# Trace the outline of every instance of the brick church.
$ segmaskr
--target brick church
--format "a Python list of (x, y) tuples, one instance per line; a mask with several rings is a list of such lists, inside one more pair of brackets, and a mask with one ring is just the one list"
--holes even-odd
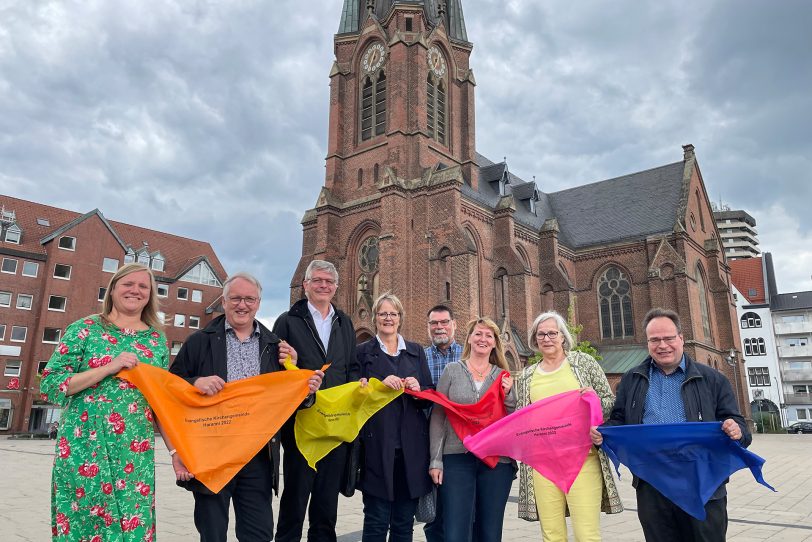
[(541, 311), (555, 309), (566, 316), (569, 307), (583, 331), (579, 339), (592, 341), (604, 358), (602, 363), (614, 386), (621, 373), (646, 358), (641, 319), (652, 306), (674, 308), (683, 318), (687, 354), (728, 374), (748, 412), (740, 355), (729, 355), (739, 342), (730, 278), (693, 145), (683, 145), (681, 161), (549, 194), (511, 172), (505, 162), (495, 162), (477, 153), (475, 142), (475, 80), (469, 61), (473, 46), (466, 33), (461, 0), (344, 0), (330, 76), (330, 117), (325, 181), (314, 207), (304, 214), (302, 256), (292, 280), (292, 300), (299, 299), (305, 266), (314, 258), (330, 260), (339, 268), (340, 284), (335, 303), (353, 317), (359, 341), (372, 336), (371, 304), (380, 292), (392, 291), (405, 303), (404, 338), (426, 343), (425, 312), (440, 301), (453, 307), (461, 327), (477, 314), (490, 316), (502, 326), (512, 369), (518, 369), (532, 352), (527, 345), (528, 326)]

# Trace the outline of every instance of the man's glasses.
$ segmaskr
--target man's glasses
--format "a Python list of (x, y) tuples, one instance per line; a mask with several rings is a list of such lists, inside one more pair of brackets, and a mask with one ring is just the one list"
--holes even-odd
[(308, 283), (309, 282), (314, 285), (319, 286), (323, 285), (332, 286), (336, 284), (336, 280), (332, 279), (316, 278), (312, 278), (314, 279), (308, 279)]
[(251, 307), (255, 305), (259, 300), (259, 298), (251, 296), (228, 296), (227, 300), (229, 304), (235, 307), (240, 305), (241, 302), (244, 302), (246, 306)]
[(557, 331), (552, 331), (548, 332), (537, 332), (535, 337), (539, 340), (543, 340), (545, 338), (549, 338), (550, 340), (554, 340), (559, 336), (559, 332)]
[(382, 319), (388, 319), (386, 318), (393, 319), (399, 317), (399, 313), (395, 312), (378, 312), (376, 316)]
[(658, 345), (659, 343), (663, 342), (667, 344), (671, 344), (675, 342), (678, 336), (668, 336), (666, 337), (656, 337), (648, 338), (647, 341), (649, 345), (654, 346)]
[(449, 319), (446, 319), (442, 320), (429, 320), (428, 323), (431, 326), (446, 326), (450, 324), (451, 320)]

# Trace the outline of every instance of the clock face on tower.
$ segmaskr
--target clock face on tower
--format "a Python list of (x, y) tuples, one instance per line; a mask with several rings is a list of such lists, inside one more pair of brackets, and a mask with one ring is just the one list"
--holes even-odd
[(361, 65), (364, 72), (367, 73), (371, 73), (376, 71), (381, 67), (384, 62), (386, 52), (384, 46), (380, 43), (375, 43), (368, 47), (363, 56)]
[(444, 77), (446, 70), (446, 65), (445, 60), (440, 50), (437, 46), (432, 46), (427, 53), (427, 58), (429, 67), (433, 72), (433, 73), (439, 77)]

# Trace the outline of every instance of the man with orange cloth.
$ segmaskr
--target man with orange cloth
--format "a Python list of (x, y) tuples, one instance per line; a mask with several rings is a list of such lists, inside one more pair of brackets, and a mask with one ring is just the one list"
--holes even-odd
[[(255, 319), (261, 301), (261, 286), (257, 279), (246, 273), (236, 273), (224, 283), (223, 304), (225, 315), (215, 319), (205, 328), (191, 335), (184, 344), (170, 368), (171, 372), (185, 379), (202, 394), (213, 396), (220, 392), (226, 383), (267, 373), (282, 370), (282, 361), (289, 355), (295, 360), (296, 352)], [(231, 480), (219, 493), (215, 494), (196, 480), (187, 479), (177, 482), (192, 491), (195, 499), (194, 521), (202, 542), (227, 542), (230, 501), (234, 501), (236, 536), (240, 542), (269, 542), (273, 536), (272, 494), (278, 490), (280, 447), (279, 438), (276, 434)], [(320, 387), (323, 373), (318, 369), (308, 381), (308, 388), (311, 394), (305, 401), (305, 407), (313, 403), (315, 391)], [(180, 459), (173, 449), (171, 453), (175, 472), (179, 471)]]

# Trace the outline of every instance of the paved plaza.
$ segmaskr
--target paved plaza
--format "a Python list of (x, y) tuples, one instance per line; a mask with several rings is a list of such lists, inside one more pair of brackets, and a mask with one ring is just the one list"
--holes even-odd
[[(751, 450), (767, 459), (764, 471), (765, 479), (779, 490), (775, 494), (755, 482), (748, 471), (740, 471), (733, 476), (729, 488), (729, 540), (740, 542), (763, 540), (789, 542), (812, 541), (812, 435), (755, 435)], [(3, 481), (0, 493), (0, 542), (29, 541), (42, 542), (50, 539), (49, 518), (49, 483), (54, 441), (1, 439), (0, 444), (0, 475)], [(170, 463), (162, 443), (158, 442), (157, 488), (158, 538), (160, 542), (193, 541), (197, 539), (192, 519), (192, 495), (175, 486)], [(637, 520), (635, 496), (629, 472), (624, 468), (618, 486), (626, 509), (624, 513), (601, 517), (603, 541), (635, 542), (644, 540)], [(505, 519), (503, 539), (507, 542), (541, 541), (539, 525), (517, 519), (518, 481), (513, 488)], [(357, 493), (352, 499), (341, 498), (339, 513), (339, 542), (360, 542), (363, 517), (361, 498)], [(422, 525), (416, 525), (414, 541), (424, 541)], [(274, 499), (275, 513), (279, 499)], [(232, 529), (230, 540), (236, 540)]]

